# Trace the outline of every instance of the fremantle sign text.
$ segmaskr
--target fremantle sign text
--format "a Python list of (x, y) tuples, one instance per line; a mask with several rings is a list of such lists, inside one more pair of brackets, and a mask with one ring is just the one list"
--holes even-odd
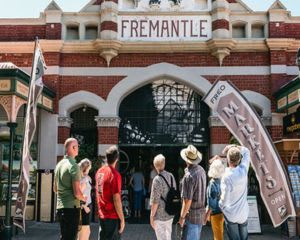
[(206, 16), (119, 16), (118, 25), (118, 37), (120, 40), (133, 41), (175, 41), (182, 40), (199, 41), (204, 41), (211, 38), (211, 21), (210, 17)]

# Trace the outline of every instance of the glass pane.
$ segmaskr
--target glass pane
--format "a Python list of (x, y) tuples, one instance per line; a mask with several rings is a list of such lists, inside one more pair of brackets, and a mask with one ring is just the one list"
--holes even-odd
[(175, 82), (171, 80), (158, 80), (137, 90), (124, 99), (120, 106), (120, 115), (121, 119), (119, 135), (119, 144), (184, 144), (188, 143), (201, 144), (208, 144), (208, 123), (207, 119), (209, 115), (209, 110), (206, 104), (201, 101), (201, 96), (187, 86)]

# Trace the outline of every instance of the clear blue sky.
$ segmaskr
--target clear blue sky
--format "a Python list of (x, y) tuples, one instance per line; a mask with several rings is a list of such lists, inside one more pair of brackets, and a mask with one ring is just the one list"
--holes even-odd
[[(51, 1), (52, 0), (0, 0), (1, 5), (0, 10), (0, 18), (27, 18), (38, 17), (40, 13), (44, 10)], [(90, 0), (56, 0), (56, 1), (63, 11), (68, 12), (76, 12), (86, 5)], [(267, 10), (274, 1), (275, 0), (243, 0), (249, 7), (256, 11), (263, 11)], [(280, 0), (292, 14), (294, 16), (300, 16), (300, 0)]]

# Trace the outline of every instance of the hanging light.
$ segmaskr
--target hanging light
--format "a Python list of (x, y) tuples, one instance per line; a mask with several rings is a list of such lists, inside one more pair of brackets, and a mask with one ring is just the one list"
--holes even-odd
[(3, 140), (9, 140), (10, 136), (10, 132), (9, 127), (5, 126), (0, 126), (0, 139)]
[(82, 110), (84, 112), (86, 112), (87, 108), (87, 105), (85, 103)]

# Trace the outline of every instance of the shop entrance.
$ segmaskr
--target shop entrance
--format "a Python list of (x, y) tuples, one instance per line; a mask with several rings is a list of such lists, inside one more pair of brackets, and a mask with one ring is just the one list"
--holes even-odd
[[(180, 156), (180, 151), (189, 144), (196, 146), (204, 155), (201, 165), (206, 169), (206, 165), (208, 156), (209, 136), (209, 129), (208, 125), (209, 109), (207, 105), (201, 101), (201, 96), (192, 89), (186, 86), (169, 79), (161, 79), (155, 81), (140, 88), (128, 95), (120, 104), (119, 113), (121, 120), (119, 128), (119, 145), (121, 152), (119, 169), (123, 178), (123, 188), (128, 190), (131, 201), (133, 199), (130, 193), (132, 190), (129, 185), (129, 180), (136, 169), (140, 169), (144, 176), (145, 182), (146, 193), (149, 193), (149, 180), (153, 158), (158, 154), (163, 154), (166, 159), (166, 170), (172, 172), (175, 177), (178, 185), (180, 179), (184, 173), (185, 163)], [(143, 210), (145, 205), (143, 200)]]

